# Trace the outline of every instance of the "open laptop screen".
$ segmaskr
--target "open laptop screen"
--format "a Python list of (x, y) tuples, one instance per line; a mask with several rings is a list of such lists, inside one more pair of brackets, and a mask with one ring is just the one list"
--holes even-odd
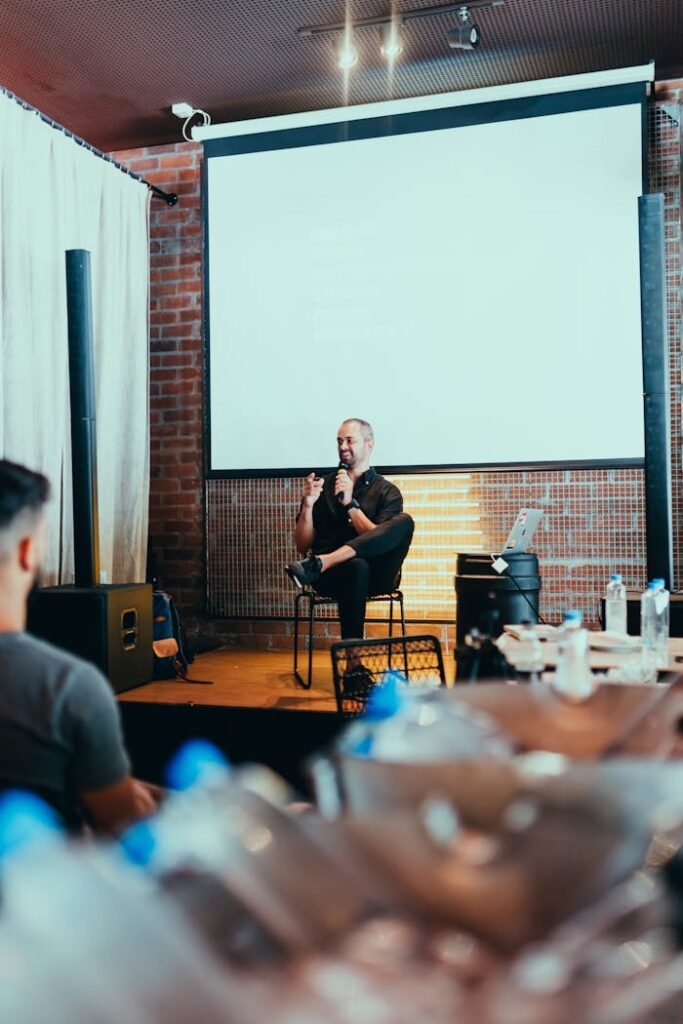
[(527, 550), (543, 514), (543, 510), (522, 508), (510, 532), (502, 550), (502, 554), (521, 553)]

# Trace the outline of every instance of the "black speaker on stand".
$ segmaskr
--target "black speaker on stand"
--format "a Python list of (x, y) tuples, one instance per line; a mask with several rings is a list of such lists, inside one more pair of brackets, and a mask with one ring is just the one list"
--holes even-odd
[(640, 241), (641, 313), (644, 388), (646, 534), (647, 564), (647, 579), (662, 577), (668, 589), (673, 589), (673, 536), (671, 502), (671, 436), (670, 407), (671, 403), (667, 319), (664, 195), (659, 193), (639, 196), (638, 205)]
[(31, 595), (28, 608), (28, 628), (30, 632), (96, 664), (108, 678), (116, 693), (150, 681), (153, 667), (152, 642), (152, 586), (146, 583), (110, 585), (100, 585), (94, 368), (92, 329), (90, 254), (84, 250), (71, 250), (66, 252), (66, 264), (71, 422), (75, 569), (75, 585), (40, 588)]

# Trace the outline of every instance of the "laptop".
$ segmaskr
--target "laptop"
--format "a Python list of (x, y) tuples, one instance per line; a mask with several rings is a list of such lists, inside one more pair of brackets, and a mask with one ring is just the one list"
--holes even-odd
[(511, 529), (501, 553), (502, 555), (526, 552), (529, 546), (543, 514), (543, 510), (522, 508), (516, 520)]

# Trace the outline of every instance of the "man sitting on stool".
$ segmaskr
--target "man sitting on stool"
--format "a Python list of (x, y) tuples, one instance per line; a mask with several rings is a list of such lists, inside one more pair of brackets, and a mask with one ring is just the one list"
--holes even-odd
[(311, 585), (319, 594), (334, 598), (338, 603), (342, 639), (359, 639), (363, 637), (367, 597), (391, 592), (396, 586), (400, 569), (408, 551), (414, 530), (413, 518), (402, 511), (403, 501), (400, 490), (370, 467), (370, 458), (374, 445), (373, 429), (364, 419), (352, 418), (342, 422), (337, 439), (339, 470), (324, 479), (316, 478), (312, 472), (305, 478), (303, 495), (294, 533), (297, 550), (303, 554), (310, 550), (310, 556), (286, 565), (286, 572), (298, 586)]

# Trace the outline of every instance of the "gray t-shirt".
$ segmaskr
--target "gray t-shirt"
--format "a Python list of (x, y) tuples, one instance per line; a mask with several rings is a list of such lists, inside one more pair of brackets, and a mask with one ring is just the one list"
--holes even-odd
[(82, 821), (77, 795), (86, 790), (102, 788), (118, 782), (129, 773), (130, 767), (123, 740), (118, 708), (108, 683), (95, 666), (26, 633), (0, 633), (0, 789), (23, 788), (39, 794), (58, 811), (68, 826), (76, 826)]

